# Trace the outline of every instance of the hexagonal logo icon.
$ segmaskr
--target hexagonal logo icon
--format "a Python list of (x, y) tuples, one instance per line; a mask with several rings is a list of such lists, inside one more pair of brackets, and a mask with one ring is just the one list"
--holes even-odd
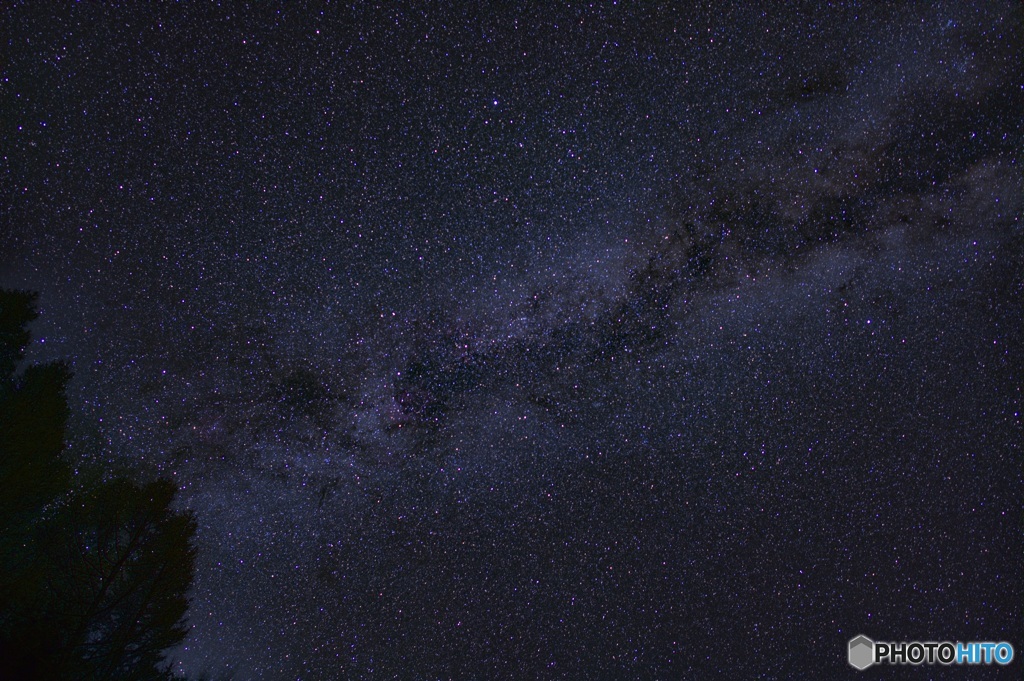
[(855, 668), (859, 670), (863, 670), (872, 665), (874, 661), (874, 642), (870, 639), (863, 635), (860, 635), (850, 640), (848, 646), (848, 662)]

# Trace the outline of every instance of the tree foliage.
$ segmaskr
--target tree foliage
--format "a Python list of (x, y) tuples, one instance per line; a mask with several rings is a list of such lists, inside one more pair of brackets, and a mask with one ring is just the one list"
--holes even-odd
[(0, 290), (0, 490), (0, 653), (0, 679), (162, 679), (170, 676), (164, 665), (164, 651), (183, 640), (187, 593), (194, 572), (194, 518), (173, 510), (174, 486), (166, 480), (139, 482), (126, 475), (102, 475), (90, 484), (76, 484), (68, 451), (64, 451), (67, 411), (65, 388), (71, 373), (61, 364), (34, 365), (17, 374), (29, 340), (27, 326), (34, 317), (34, 295)]

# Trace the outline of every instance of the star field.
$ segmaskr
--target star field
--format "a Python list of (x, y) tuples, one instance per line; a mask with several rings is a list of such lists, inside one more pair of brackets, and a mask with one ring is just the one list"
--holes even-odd
[[(170, 477), (200, 526), (187, 641), (170, 655), (175, 672), (252, 679), (419, 678), (808, 678), (846, 674), (845, 644), (859, 633), (881, 640), (1007, 640), (1021, 652), (1022, 443), (1024, 15), (1016, 2), (774, 7), (619, 3), (498, 10), (441, 4), (337, 7), (12, 6), (3, 10), (0, 79), (0, 286), (41, 291), (33, 359), (70, 361), (73, 437), (95, 458)], [(981, 678), (1013, 676), (1011, 668), (972, 669)]]

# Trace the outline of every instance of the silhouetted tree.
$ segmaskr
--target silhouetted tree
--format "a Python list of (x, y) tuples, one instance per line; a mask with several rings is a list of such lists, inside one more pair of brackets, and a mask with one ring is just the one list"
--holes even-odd
[(26, 327), (34, 317), (34, 295), (0, 290), (0, 536), (0, 679), (165, 679), (171, 676), (163, 665), (164, 651), (183, 640), (186, 596), (193, 575), (195, 522), (190, 514), (173, 511), (174, 486), (164, 479), (142, 484), (125, 475), (107, 475), (90, 484), (75, 486), (64, 448), (67, 411), (65, 388), (71, 372), (61, 364), (28, 367), (21, 375), (15, 373), (30, 338)]
[[(35, 317), (33, 295), (18, 292), (0, 291), (0, 445), (0, 596), (0, 629), (5, 644), (10, 640), (9, 632), (26, 630), (26, 616), (44, 606), (45, 563), (37, 539), (39, 530), (69, 485), (70, 468), (61, 456), (67, 411), (64, 389), (70, 373), (61, 365), (33, 366), (19, 376), (14, 371), (24, 357), (29, 337), (27, 326)], [(17, 651), (0, 650), (0, 659), (7, 659)]]

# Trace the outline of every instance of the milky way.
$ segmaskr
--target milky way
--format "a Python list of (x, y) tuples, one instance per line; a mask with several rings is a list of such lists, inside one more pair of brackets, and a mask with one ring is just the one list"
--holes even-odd
[(862, 633), (880, 640), (1009, 640), (1021, 651), (1022, 396), (1024, 19), (1019, 3), (850, 3), (826, 9), (593, 6), (491, 13), (477, 7), (268, 9), (16, 6), (3, 11), (1, 285), (41, 291), (33, 360), (66, 359), (73, 365), (74, 438), (92, 457), (171, 477), (199, 521), (199, 560), (185, 645), (171, 653), (176, 671), (253, 678), (796, 678), (842, 674), (847, 640)]

